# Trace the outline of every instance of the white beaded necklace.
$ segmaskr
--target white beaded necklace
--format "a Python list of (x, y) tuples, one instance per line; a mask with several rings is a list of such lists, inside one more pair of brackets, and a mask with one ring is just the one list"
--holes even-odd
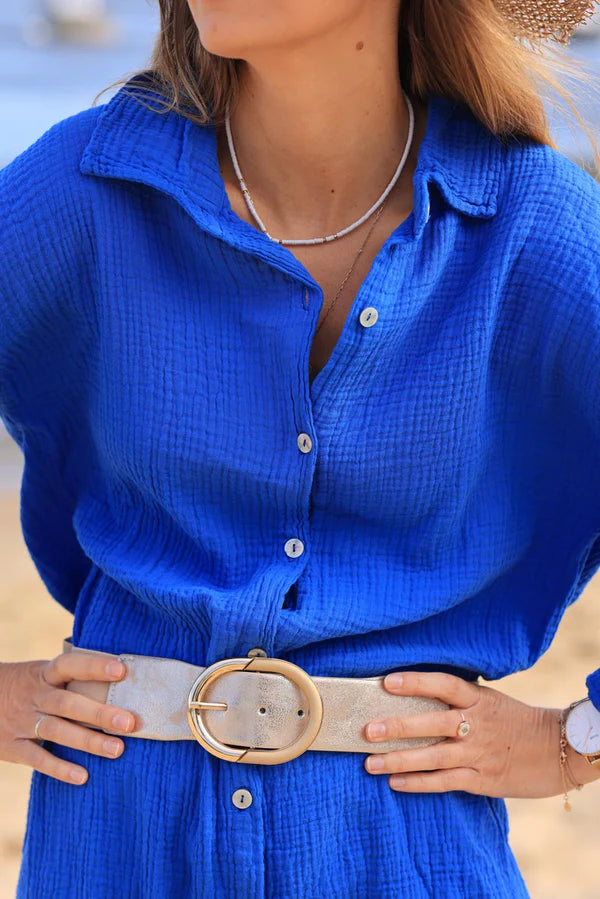
[(291, 239), (287, 240), (274, 238), (268, 233), (262, 221), (255, 210), (250, 194), (241, 172), (234, 147), (230, 124), (229, 107), (227, 111), (225, 121), (229, 149), (232, 161), (240, 187), (249, 210), (262, 231), (272, 240), (280, 244), (289, 245), (303, 245), (318, 244), (332, 241), (349, 233), (357, 228), (369, 218), (382, 204), (399, 178), (411, 148), (414, 128), (414, 114), (412, 105), (409, 98), (402, 88), (402, 92), (409, 111), (409, 131), (404, 151), (399, 164), (390, 182), (376, 203), (358, 220), (346, 228), (326, 237), (309, 239)]

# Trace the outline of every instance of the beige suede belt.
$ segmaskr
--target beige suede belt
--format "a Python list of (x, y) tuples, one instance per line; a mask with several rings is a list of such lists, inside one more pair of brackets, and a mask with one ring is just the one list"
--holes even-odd
[(74, 646), (69, 637), (63, 641), (63, 652), (89, 652), (121, 660), (127, 667), (126, 677), (116, 682), (70, 680), (65, 688), (102, 702), (133, 712), (142, 725), (128, 735), (102, 728), (105, 733), (161, 740), (195, 739), (208, 751), (224, 760), (263, 764), (275, 764), (295, 758), (307, 750), (362, 752), (371, 754), (406, 748), (414, 748), (440, 742), (444, 737), (399, 738), (375, 743), (366, 739), (363, 732), (365, 725), (374, 719), (413, 714), (429, 710), (450, 708), (447, 704), (435, 698), (391, 694), (383, 685), (384, 676), (362, 677), (311, 676), (302, 668), (284, 659), (255, 655), (220, 660), (205, 668), (176, 659), (132, 654), (113, 654)]

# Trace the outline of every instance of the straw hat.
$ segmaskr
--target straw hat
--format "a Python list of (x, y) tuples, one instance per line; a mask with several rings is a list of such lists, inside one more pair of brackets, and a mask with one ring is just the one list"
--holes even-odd
[(534, 42), (547, 39), (551, 39), (566, 44), (576, 29), (598, 9), (598, 0), (496, 0), (499, 7), (512, 25), (515, 35)]

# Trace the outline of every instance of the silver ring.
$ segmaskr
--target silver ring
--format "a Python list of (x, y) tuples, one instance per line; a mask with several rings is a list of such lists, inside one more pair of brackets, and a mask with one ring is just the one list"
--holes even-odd
[(461, 738), (467, 736), (470, 731), (471, 727), (470, 723), (465, 720), (464, 712), (460, 712), (462, 718), (462, 722), (458, 725), (457, 730), (457, 736)]
[(38, 729), (41, 722), (44, 718), (48, 716), (47, 713), (43, 713), (37, 721), (34, 728), (35, 738), (39, 740), (45, 739), (39, 735), (39, 733)]

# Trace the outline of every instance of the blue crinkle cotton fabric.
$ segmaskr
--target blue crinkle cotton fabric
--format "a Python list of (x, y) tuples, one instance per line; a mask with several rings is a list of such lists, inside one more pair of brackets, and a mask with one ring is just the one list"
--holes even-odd
[[(90, 649), (176, 658), (203, 666), (259, 648), (300, 665), (313, 675), (371, 676), (399, 669), (441, 670), (489, 681), (531, 666), (549, 646), (564, 613), (600, 565), (600, 185), (558, 151), (526, 139), (500, 142), (461, 104), (433, 95), (414, 177), (414, 209), (382, 245), (355, 299), (334, 352), (311, 385), (308, 376), (309, 352), (323, 297), (320, 287), (294, 255), (233, 213), (218, 165), (215, 130), (135, 100), (129, 84), (107, 102), (58, 122), (0, 172), (0, 415), (25, 456), (20, 515), (27, 547), (50, 594), (73, 614), (73, 643)], [(169, 742), (125, 737), (125, 752), (116, 761), (46, 742), (51, 752), (87, 767), (90, 780), (80, 788), (33, 771), (18, 898), (93, 899), (172, 897), (255, 899), (528, 896), (509, 844), (505, 800), (459, 791), (403, 794), (364, 770), (364, 753), (311, 751), (280, 765), (233, 764), (213, 756), (193, 740)], [(585, 681), (593, 704), (600, 710), (600, 668)], [(253, 804), (240, 810), (231, 800), (239, 787), (251, 791)], [(367, 306), (379, 313), (373, 327), (360, 322)], [(313, 441), (309, 452), (299, 450), (304, 433)], [(290, 539), (303, 551), (287, 555)]]

